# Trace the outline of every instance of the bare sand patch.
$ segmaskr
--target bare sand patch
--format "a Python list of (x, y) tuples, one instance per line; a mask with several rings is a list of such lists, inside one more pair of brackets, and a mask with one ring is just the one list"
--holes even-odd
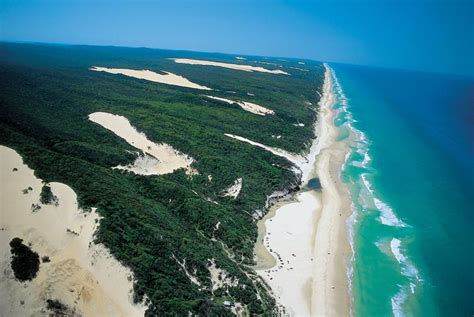
[(306, 161), (306, 159), (298, 154), (294, 154), (278, 148), (267, 146), (257, 142), (248, 139), (243, 137), (231, 134), (225, 133), (224, 135), (228, 137), (259, 147), (268, 151), (278, 156), (283, 157), (285, 158), (299, 167), (302, 163)]
[(256, 146), (266, 150), (278, 156), (283, 157), (295, 165), (294, 170), (297, 173), (301, 175), (302, 186), (306, 185), (306, 184), (312, 176), (312, 172), (314, 168), (314, 164), (316, 160), (317, 153), (320, 151), (321, 143), (315, 139), (311, 146), (308, 154), (304, 156), (299, 154), (291, 153), (279, 148), (273, 147), (268, 146), (251, 140), (243, 137), (231, 134), (225, 133), (224, 135), (231, 138)]
[(240, 192), (242, 188), (242, 178), (239, 178), (234, 181), (234, 182), (230, 187), (225, 190), (224, 190), (223, 194), (224, 198), (226, 196), (231, 197), (234, 199), (236, 199)]
[(236, 101), (220, 97), (210, 96), (211, 95), (206, 95), (206, 97), (215, 100), (221, 101), (229, 104), (233, 104), (235, 103), (239, 105), (243, 110), (259, 115), (264, 116), (268, 114), (274, 115), (274, 111), (254, 103), (243, 101)]
[(191, 157), (176, 150), (171, 146), (164, 143), (158, 144), (149, 140), (145, 134), (138, 131), (131, 125), (127, 118), (109, 113), (101, 112), (96, 112), (89, 115), (89, 120), (94, 122), (109, 130), (126, 141), (134, 147), (142, 151), (144, 154), (138, 156), (134, 163), (124, 166), (118, 166), (114, 168), (131, 171), (137, 174), (144, 175), (157, 175), (171, 173), (180, 168), (185, 168), (187, 173), (191, 175), (197, 172), (190, 167), (194, 160)]
[(208, 259), (209, 263), (208, 268), (211, 278), (212, 287), (212, 291), (214, 291), (226, 285), (231, 287), (239, 285), (238, 284), (238, 280), (235, 278), (230, 277), (229, 273), (225, 270), (217, 267), (215, 261), (215, 259)]
[(177, 58), (170, 58), (177, 63), (195, 65), (213, 66), (227, 68), (235, 70), (238, 70), (250, 72), (259, 72), (275, 74), (283, 74), (288, 75), (290, 74), (281, 70), (270, 70), (263, 67), (247, 65), (227, 63), (210, 61), (202, 60), (189, 59)]
[[(21, 158), (14, 150), (0, 145), (0, 182), (6, 186), (0, 186), (0, 251), (0, 316), (40, 316), (49, 315), (45, 307), (48, 299), (58, 300), (68, 306), (70, 312), (86, 316), (143, 316), (147, 307), (132, 304), (132, 291), (133, 273), (117, 261), (104, 246), (93, 242), (94, 234), (98, 227), (100, 218), (94, 209), (88, 213), (78, 209), (77, 197), (71, 188), (61, 183), (50, 183), (51, 190), (58, 198), (58, 205), (44, 205), (39, 202), (39, 195), (43, 186), (42, 181), (34, 176), (34, 171), (24, 164)], [(15, 237), (19, 237), (42, 257), (47, 255), (51, 262), (41, 263), (36, 278), (28, 282), (20, 282), (15, 279), (10, 264), (10, 251), (9, 242)], [(32, 204), (37, 204), (42, 208), (32, 213)], [(23, 189), (32, 187), (27, 193), (23, 193)]]
[(121, 74), (127, 76), (150, 81), (164, 84), (177, 86), (190, 88), (204, 90), (212, 90), (211, 88), (194, 83), (182, 76), (177, 75), (170, 72), (163, 72), (166, 74), (159, 74), (155, 72), (148, 70), (141, 70), (125, 69), (111, 68), (92, 66), (89, 70), (106, 72), (113, 74)]

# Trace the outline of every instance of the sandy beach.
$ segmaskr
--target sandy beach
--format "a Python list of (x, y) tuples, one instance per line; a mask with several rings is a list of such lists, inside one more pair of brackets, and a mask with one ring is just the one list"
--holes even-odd
[[(143, 316), (147, 307), (132, 304), (133, 273), (117, 261), (103, 245), (94, 243), (94, 235), (99, 225), (100, 216), (94, 210), (87, 212), (78, 209), (77, 196), (71, 188), (61, 183), (50, 183), (51, 190), (58, 200), (58, 204), (42, 204), (39, 200), (43, 182), (34, 175), (34, 171), (24, 164), (21, 157), (12, 149), (0, 145), (0, 180), (5, 186), (0, 187), (0, 243), (1, 247), (0, 260), (0, 316), (48, 316), (52, 312), (46, 308), (46, 300), (58, 300), (67, 307), (67, 316)], [(48, 257), (49, 261), (42, 260), (35, 278), (30, 281), (22, 282), (15, 279), (11, 266), (10, 241), (16, 237), (21, 238), (33, 251), (38, 253), (40, 258)], [(31, 209), (33, 204), (39, 206), (36, 210)]]
[(312, 177), (318, 177), (322, 187), (321, 191), (308, 190), (299, 192), (292, 198), (277, 204), (259, 223), (259, 236), (255, 250), (257, 258), (257, 272), (271, 288), (279, 304), (284, 307), (283, 314), (294, 316), (348, 316), (350, 311), (350, 304), (347, 275), (347, 266), (351, 252), (347, 234), (346, 221), (351, 212), (350, 201), (347, 190), (340, 180), (340, 169), (344, 162), (348, 148), (344, 143), (336, 141), (337, 131), (333, 123), (333, 106), (336, 98), (332, 90), (332, 76), (326, 65), (324, 92), (320, 104), (320, 110), (316, 132), (317, 138), (306, 161), (313, 163), (310, 169), (300, 167), (303, 171), (303, 185)]

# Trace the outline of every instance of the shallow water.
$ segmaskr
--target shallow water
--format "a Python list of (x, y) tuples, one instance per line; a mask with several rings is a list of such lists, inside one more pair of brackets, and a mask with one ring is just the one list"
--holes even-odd
[(342, 173), (343, 180), (350, 189), (353, 201), (353, 213), (349, 225), (355, 254), (350, 272), (352, 281), (353, 313), (357, 316), (442, 316), (468, 316), (474, 313), (471, 297), (474, 292), (474, 248), (471, 242), (473, 237), (471, 226), (474, 222), (468, 197), (474, 193), (473, 148), (473, 130), (474, 80), (460, 77), (342, 65), (331, 65), (337, 79), (334, 84), (338, 97), (336, 124), (340, 128), (339, 139), (349, 143), (352, 150), (348, 157)]

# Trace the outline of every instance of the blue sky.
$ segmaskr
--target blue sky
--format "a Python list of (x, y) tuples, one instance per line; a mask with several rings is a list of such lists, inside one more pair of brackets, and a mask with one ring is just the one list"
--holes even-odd
[(447, 0), (375, 1), (338, 0), (312, 1), (246, 1), (216, 0), (176, 1), (48, 0), (0, 0), (0, 39), (8, 41), (24, 41), (81, 44), (135, 46), (274, 56), (309, 58), (318, 60), (428, 71), (474, 75), (474, 1)]

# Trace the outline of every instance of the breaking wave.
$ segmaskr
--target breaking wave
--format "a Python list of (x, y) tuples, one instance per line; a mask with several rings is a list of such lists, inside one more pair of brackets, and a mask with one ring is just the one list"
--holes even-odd
[(399, 274), (405, 277), (408, 282), (398, 286), (398, 292), (390, 298), (393, 316), (404, 316), (403, 306), (410, 294), (414, 294), (416, 286), (422, 282), (417, 269), (404, 252), (403, 241), (393, 236), (393, 230), (388, 230), (389, 227), (404, 229), (410, 226), (398, 218), (392, 207), (380, 197), (374, 188), (372, 180), (374, 176), (374, 170), (371, 165), (372, 161), (370, 154), (370, 140), (363, 132), (354, 127), (355, 120), (350, 110), (350, 100), (346, 97), (333, 69), (331, 69), (332, 73), (334, 89), (337, 99), (334, 109), (336, 110), (334, 121), (340, 132), (337, 139), (348, 143), (351, 149), (342, 168), (343, 172), (348, 168), (356, 169), (358, 173), (352, 173), (343, 180), (351, 190), (352, 200), (352, 214), (347, 221), (351, 248), (353, 252), (351, 263), (347, 271), (350, 283), (351, 298), (354, 291), (352, 283), (354, 269), (355, 253), (357, 249), (354, 243), (358, 234), (356, 224), (366, 215), (374, 212), (378, 213), (377, 221), (387, 227), (387, 235), (391, 252), (386, 255), (392, 257), (400, 266)]

